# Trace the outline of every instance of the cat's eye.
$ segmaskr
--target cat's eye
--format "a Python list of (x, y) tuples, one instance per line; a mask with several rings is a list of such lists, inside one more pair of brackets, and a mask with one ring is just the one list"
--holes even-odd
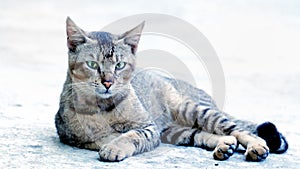
[(98, 69), (99, 66), (97, 62), (93, 61), (87, 61), (86, 63), (88, 67), (90, 67), (92, 69)]
[(126, 66), (126, 62), (120, 62), (116, 64), (115, 68), (116, 70), (120, 70), (124, 68)]

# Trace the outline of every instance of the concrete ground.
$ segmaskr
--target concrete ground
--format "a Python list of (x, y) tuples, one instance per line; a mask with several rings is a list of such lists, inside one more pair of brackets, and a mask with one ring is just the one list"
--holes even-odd
[[(240, 1), (232, 1), (228, 4), (217, 1), (196, 1), (185, 4), (173, 1), (158, 2), (154, 1), (144, 4), (136, 0), (131, 2), (83, 1), (35, 1), (1, 0), (0, 5), (0, 130), (0, 168), (295, 168), (299, 168), (300, 164), (299, 98), (300, 70), (298, 65), (300, 61), (299, 43), (300, 35), (299, 13), (295, 9), (300, 4), (287, 4), (283, 1), (265, 3)], [(111, 22), (126, 16), (146, 12), (165, 13), (179, 17), (196, 26), (208, 39), (215, 49), (223, 66), (226, 83), (226, 101), (224, 110), (239, 118), (246, 119), (260, 123), (266, 121), (273, 121), (289, 142), (289, 150), (283, 154), (272, 154), (263, 162), (245, 162), (242, 153), (236, 153), (228, 161), (215, 161), (212, 157), (212, 152), (197, 148), (189, 147), (178, 147), (163, 144), (156, 150), (129, 158), (119, 163), (107, 163), (99, 161), (97, 152), (74, 148), (60, 143), (54, 125), (54, 116), (58, 108), (59, 95), (65, 78), (67, 67), (67, 54), (65, 30), (65, 18), (69, 15), (83, 27), (89, 30), (100, 29)], [(198, 86), (210, 92), (210, 82), (204, 78), (199, 78)], [(151, 40), (145, 42), (151, 45)], [(175, 54), (177, 49), (172, 49)], [(144, 48), (141, 43), (140, 49)]]

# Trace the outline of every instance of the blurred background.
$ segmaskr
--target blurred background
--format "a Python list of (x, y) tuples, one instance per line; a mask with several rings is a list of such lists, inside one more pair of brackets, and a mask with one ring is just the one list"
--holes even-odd
[[(0, 125), (2, 132), (8, 134), (8, 128), (17, 124), (29, 125), (33, 122), (48, 129), (51, 136), (55, 137), (54, 116), (58, 108), (59, 96), (66, 76), (67, 66), (67, 55), (65, 23), (66, 17), (70, 16), (83, 30), (100, 30), (105, 26), (121, 18), (132, 15), (144, 13), (158, 13), (172, 15), (188, 22), (196, 27), (209, 41), (215, 50), (223, 67), (226, 84), (226, 99), (224, 110), (238, 117), (258, 122), (271, 121), (276, 123), (283, 133), (287, 134), (296, 148), (300, 149), (295, 140), (300, 140), (298, 128), (300, 105), (300, 46), (300, 0), (250, 0), (231, 0), (227, 1), (217, 0), (194, 0), (189, 1), (171, 0), (157, 1), (159, 0), (145, 1), (134, 0), (122, 1), (112, 0), (108, 1), (100, 0), (25, 0), (0, 0), (0, 7)], [(170, 42), (170, 39), (148, 36), (141, 39), (139, 50), (150, 49), (159, 49), (174, 53), (187, 58), (189, 54), (182, 45)], [(211, 84), (205, 69), (199, 67), (196, 85), (211, 94)], [(6, 140), (2, 140), (2, 144), (9, 144)]]
[[(133, 0), (129, 1), (69, 0), (64, 1), (56, 0), (46, 0), (42, 1), (32, 0), (23, 1), (17, 0), (0, 0), (0, 47), (1, 81), (0, 96), (5, 97), (14, 93), (14, 100), (30, 101), (36, 99), (51, 105), (57, 103), (62, 84), (65, 77), (67, 66), (67, 55), (65, 25), (65, 20), (68, 15), (84, 30), (100, 30), (105, 26), (123, 17), (144, 13), (158, 13), (172, 15), (188, 22), (196, 27), (209, 41), (215, 50), (223, 67), (226, 83), (226, 96), (225, 111), (237, 112), (251, 115), (251, 112), (260, 112), (260, 115), (274, 112), (287, 112), (292, 115), (299, 109), (298, 104), (300, 96), (299, 87), (300, 65), (300, 13), (299, 9), (300, 3), (296, 0), (286, 1), (282, 0), (250, 1), (245, 0), (215, 1), (206, 0), (185, 2), (173, 0), (159, 1), (143, 1)], [(182, 45), (174, 43), (169, 39), (158, 37), (144, 36), (141, 40), (139, 50), (149, 49), (159, 49), (170, 52), (179, 56), (189, 58), (190, 54)], [(210, 82), (205, 70), (198, 66), (197, 86), (211, 93)], [(53, 88), (40, 89), (43, 86), (52, 85)]]

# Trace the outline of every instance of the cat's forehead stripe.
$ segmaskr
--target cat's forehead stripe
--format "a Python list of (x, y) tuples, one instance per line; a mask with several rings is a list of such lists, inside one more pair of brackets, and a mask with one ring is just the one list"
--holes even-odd
[(113, 56), (114, 44), (114, 36), (111, 34), (107, 32), (92, 32), (89, 34), (91, 38), (97, 40), (100, 48), (101, 54), (101, 60), (105, 58), (111, 58)]
[(100, 45), (101, 51), (107, 52), (112, 49), (114, 39), (112, 34), (111, 34), (107, 32), (91, 32), (90, 35), (91, 38), (97, 40), (99, 45)]

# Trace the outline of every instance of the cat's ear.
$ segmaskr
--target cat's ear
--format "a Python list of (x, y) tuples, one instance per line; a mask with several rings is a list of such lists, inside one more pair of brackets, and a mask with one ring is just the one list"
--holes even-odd
[(130, 30), (122, 34), (119, 38), (119, 39), (124, 41), (124, 43), (130, 46), (131, 46), (131, 50), (133, 54), (135, 54), (137, 50), (138, 45), (141, 35), (143, 29), (145, 24), (145, 21), (142, 22), (142, 23)]
[(67, 44), (70, 51), (75, 51), (77, 46), (86, 42), (88, 38), (85, 32), (74, 23), (70, 18), (71, 17), (67, 17), (66, 24), (67, 40)]

